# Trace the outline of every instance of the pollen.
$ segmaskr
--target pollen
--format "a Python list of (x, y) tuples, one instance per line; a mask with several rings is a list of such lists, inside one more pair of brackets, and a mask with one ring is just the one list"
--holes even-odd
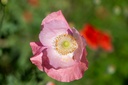
[(73, 53), (78, 47), (78, 45), (74, 37), (68, 34), (64, 34), (57, 36), (55, 39), (55, 49), (58, 53), (62, 55), (66, 55), (70, 53)]

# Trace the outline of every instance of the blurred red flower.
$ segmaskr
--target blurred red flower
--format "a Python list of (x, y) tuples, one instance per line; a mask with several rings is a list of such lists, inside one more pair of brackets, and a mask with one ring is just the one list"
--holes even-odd
[(23, 17), (26, 22), (31, 22), (32, 20), (32, 13), (28, 11), (24, 11), (23, 13)]
[(111, 38), (109, 34), (107, 33), (100, 32), (100, 38), (99, 42), (100, 48), (101, 46), (104, 50), (108, 51), (112, 51), (113, 49), (112, 43), (111, 42)]
[(86, 40), (89, 46), (91, 46), (91, 48), (96, 49), (98, 48), (98, 36), (97, 36), (99, 32), (92, 27), (92, 26), (88, 24), (86, 25), (85, 25), (83, 29), (82, 29), (80, 33), (82, 34), (82, 35)]
[(112, 49), (111, 36), (107, 33), (103, 32), (97, 29), (93, 26), (89, 24), (86, 24), (80, 32), (83, 37), (85, 38), (87, 43), (92, 49), (96, 50), (100, 47), (106, 51), (112, 51), (113, 47)]
[(38, 6), (39, 4), (39, 0), (28, 0), (28, 3), (33, 6)]

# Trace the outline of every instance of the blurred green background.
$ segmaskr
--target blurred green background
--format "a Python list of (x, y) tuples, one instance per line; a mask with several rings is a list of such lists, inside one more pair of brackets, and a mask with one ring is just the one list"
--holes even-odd
[[(0, 85), (44, 85), (48, 82), (51, 81), (55, 83), (57, 85), (128, 85), (128, 0), (1, 0), (0, 7)], [(110, 33), (112, 37), (112, 42), (114, 49), (114, 51), (110, 53), (102, 50), (98, 51), (98, 52), (91, 49), (87, 46), (87, 50), (88, 54), (87, 56), (89, 63), (89, 68), (85, 73), (82, 79), (78, 80), (68, 83), (63, 83), (52, 79), (46, 75), (46, 73), (39, 71), (36, 66), (31, 63), (29, 59), (32, 55), (31, 49), (29, 45), (30, 41), (39, 41), (38, 37), (39, 31), (40, 33), (41, 23), (42, 19), (50, 13), (54, 11), (62, 10), (65, 17), (71, 26), (73, 26), (79, 30), (85, 25), (83, 24), (89, 23), (93, 25), (97, 28), (101, 30), (106, 31)]]

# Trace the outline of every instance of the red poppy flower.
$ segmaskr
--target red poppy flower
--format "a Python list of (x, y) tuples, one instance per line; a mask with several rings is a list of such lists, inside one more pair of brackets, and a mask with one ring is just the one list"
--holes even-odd
[(98, 38), (100, 37), (96, 36), (100, 34), (99, 33), (98, 31), (94, 29), (95, 28), (88, 24), (86, 25), (85, 25), (81, 32), (80, 32), (86, 40), (88, 44), (91, 48), (96, 49), (98, 48)]
[(107, 51), (112, 51), (112, 48), (111, 39), (110, 35), (106, 33), (96, 29), (96, 28), (89, 24), (86, 24), (82, 30), (81, 31), (82, 36), (86, 39), (87, 44), (93, 49), (95, 50), (99, 48), (100, 47)]
[(102, 33), (101, 31), (99, 43), (100, 47), (101, 47), (105, 50), (108, 51), (112, 51), (113, 48), (112, 47), (110, 35), (106, 33)]

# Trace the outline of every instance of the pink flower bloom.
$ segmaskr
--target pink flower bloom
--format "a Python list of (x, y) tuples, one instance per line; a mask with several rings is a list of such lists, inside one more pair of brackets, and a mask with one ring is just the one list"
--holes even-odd
[(54, 12), (50, 14), (43, 20), (41, 25), (42, 27), (39, 37), (40, 42), (31, 42), (30, 44), (34, 56), (30, 58), (31, 62), (37, 66), (39, 70), (46, 72), (48, 76), (52, 77), (52, 78), (62, 82), (68, 82), (82, 78), (82, 77), (84, 73), (88, 68), (88, 63), (86, 57), (87, 53), (85, 48), (86, 44), (84, 39), (75, 28), (70, 28), (61, 11), (57, 11), (59, 12)]

